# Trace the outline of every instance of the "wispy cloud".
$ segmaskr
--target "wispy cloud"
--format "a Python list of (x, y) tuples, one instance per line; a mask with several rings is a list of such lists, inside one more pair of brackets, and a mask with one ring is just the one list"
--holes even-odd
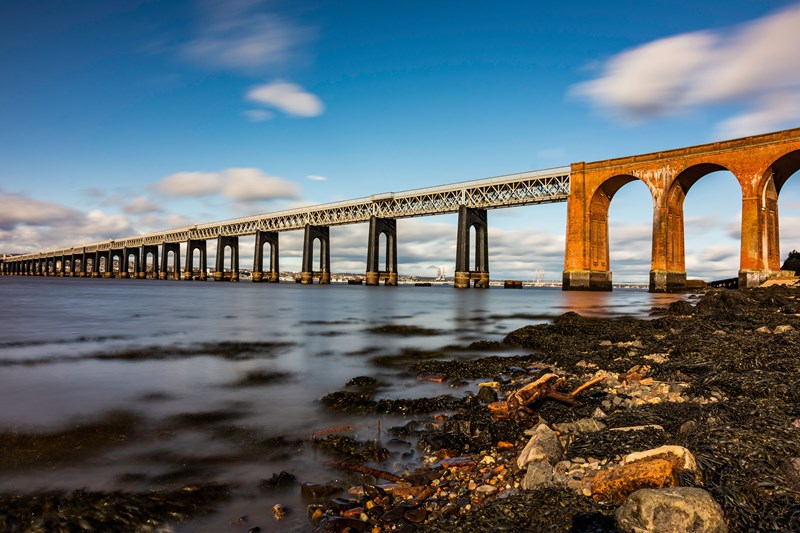
[(686, 33), (651, 42), (612, 57), (603, 64), (601, 75), (595, 79), (573, 86), (572, 93), (583, 97), (624, 120), (636, 122), (688, 111), (696, 108), (727, 103), (741, 104), (745, 111), (718, 124), (721, 134), (737, 136), (759, 133), (794, 124), (800, 119), (800, 64), (797, 54), (800, 46), (800, 5), (796, 5), (731, 29)]
[(328, 179), (324, 176), (316, 175), (309, 175), (308, 174), (307, 179), (314, 181), (325, 181)]
[(201, 10), (198, 18), (196, 35), (182, 46), (180, 53), (193, 61), (210, 67), (259, 73), (266, 68), (280, 66), (289, 62), (314, 33), (286, 16), (276, 12), (268, 2), (260, 0), (230, 0), (223, 2), (206, 0), (200, 3)]
[(315, 95), (306, 91), (298, 85), (283, 81), (275, 81), (251, 88), (245, 95), (248, 100), (274, 108), (291, 115), (303, 117), (313, 117), (322, 114), (324, 110), (324, 103)]
[(251, 122), (262, 122), (270, 120), (274, 117), (274, 113), (270, 111), (259, 109), (251, 109), (245, 110), (242, 114)]
[(145, 196), (138, 196), (123, 205), (123, 210), (126, 214), (135, 215), (139, 215), (158, 212), (161, 210), (160, 206)]
[(256, 168), (230, 168), (219, 172), (180, 172), (165, 177), (154, 186), (155, 190), (170, 196), (202, 197), (216, 195), (243, 202), (280, 199), (295, 199), (299, 197), (299, 189), (295, 183), (278, 177), (271, 176)]

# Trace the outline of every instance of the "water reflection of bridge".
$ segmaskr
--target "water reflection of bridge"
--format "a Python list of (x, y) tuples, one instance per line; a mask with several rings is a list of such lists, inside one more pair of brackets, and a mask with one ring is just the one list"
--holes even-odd
[[(785, 131), (667, 151), (530, 172), (395, 193), (378, 194), (371, 197), (170, 230), (87, 245), (13, 256), (0, 260), (1, 273), (15, 275), (103, 277), (180, 278), (181, 246), (185, 249), (184, 279), (206, 279), (206, 251), (209, 238), (217, 241), (215, 280), (239, 280), (239, 236), (255, 235), (254, 281), (277, 281), (279, 272), (279, 232), (304, 229), (305, 236), (301, 282), (330, 283), (330, 226), (370, 222), (366, 278), (369, 285), (398, 283), (396, 219), (459, 212), (455, 287), (488, 287), (489, 270), (487, 209), (567, 201), (567, 232), (563, 284), (565, 290), (612, 290), (612, 278), (609, 259), (608, 210), (613, 197), (624, 185), (640, 179), (651, 193), (653, 205), (651, 265), (649, 287), (654, 293), (681, 290), (686, 287), (683, 203), (691, 187), (709, 173), (725, 170), (733, 174), (740, 185), (742, 230), (738, 286), (754, 287), (780, 270), (778, 195), (783, 185), (800, 167), (800, 128)], [(230, 271), (226, 272), (225, 251), (230, 250)], [(264, 250), (269, 245), (268, 269), (264, 263)], [(132, 267), (112, 269), (113, 263)], [(381, 268), (381, 242), (385, 260)]]

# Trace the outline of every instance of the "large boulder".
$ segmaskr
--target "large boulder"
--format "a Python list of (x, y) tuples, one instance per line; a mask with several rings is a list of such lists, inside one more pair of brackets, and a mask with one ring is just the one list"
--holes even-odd
[(632, 493), (616, 511), (616, 521), (618, 529), (626, 533), (724, 533), (728, 531), (720, 505), (704, 489), (684, 487), (659, 489), (642, 489)]
[(518, 457), (517, 464), (521, 470), (526, 468), (529, 463), (536, 461), (545, 461), (551, 465), (554, 465), (562, 459), (563, 453), (563, 448), (557, 434), (545, 424), (540, 424), (535, 430), (529, 441)]

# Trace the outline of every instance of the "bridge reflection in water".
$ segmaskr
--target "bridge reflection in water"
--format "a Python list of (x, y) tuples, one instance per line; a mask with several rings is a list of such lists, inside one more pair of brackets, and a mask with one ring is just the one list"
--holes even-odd
[[(252, 281), (278, 281), (280, 231), (305, 230), (301, 283), (330, 283), (330, 226), (370, 222), (366, 276), (367, 285), (396, 285), (398, 276), (396, 219), (448, 213), (459, 213), (455, 287), (487, 287), (489, 282), (488, 209), (567, 201), (567, 229), (563, 283), (564, 290), (612, 290), (612, 278), (609, 259), (608, 214), (611, 201), (622, 186), (639, 179), (649, 188), (653, 203), (652, 251), (649, 288), (651, 292), (671, 292), (686, 289), (683, 203), (691, 187), (706, 175), (723, 169), (735, 175), (742, 192), (739, 287), (754, 287), (780, 272), (778, 196), (783, 185), (800, 167), (800, 128), (733, 140), (590, 163), (580, 162), (567, 167), (515, 174), (396, 193), (387, 193), (359, 199), (176, 229), (82, 246), (6, 257), (0, 264), (0, 272), (9, 275), (117, 277), (146, 277), (147, 257), (151, 257), (152, 277), (180, 279), (180, 243), (186, 243), (184, 279), (206, 279), (206, 251), (209, 238), (217, 241), (215, 280), (238, 281), (238, 237), (255, 234), (256, 247)], [(380, 270), (380, 236), (385, 236), (385, 269)], [(266, 243), (270, 245), (269, 269), (264, 269), (263, 254)], [(230, 250), (230, 272), (225, 272), (225, 251)], [(317, 242), (320, 250), (319, 258), (313, 256)], [(123, 267), (133, 264), (133, 273)], [(194, 265), (195, 250), (200, 264)], [(115, 260), (121, 267), (113, 272)], [(470, 242), (473, 227), (476, 240)]]

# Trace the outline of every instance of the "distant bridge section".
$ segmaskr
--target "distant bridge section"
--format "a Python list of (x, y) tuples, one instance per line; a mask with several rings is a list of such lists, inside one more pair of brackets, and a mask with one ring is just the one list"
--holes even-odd
[[(488, 254), (485, 228), (486, 210), (498, 208), (567, 201), (570, 191), (570, 166), (551, 169), (520, 173), (407, 191), (378, 194), (369, 197), (192, 226), (68, 248), (14, 256), (5, 260), (23, 273), (64, 275), (65, 264), (70, 263), (70, 273), (87, 275), (86, 264), (90, 262), (94, 274), (98, 274), (99, 263), (104, 261), (106, 278), (111, 271), (111, 261), (127, 262), (137, 249), (134, 264), (144, 264), (146, 254), (153, 253), (154, 263), (158, 254), (152, 248), (162, 246), (162, 257), (176, 252), (175, 243), (187, 243), (191, 250), (200, 248), (203, 263), (206, 239), (218, 239), (219, 247), (231, 247), (238, 254), (238, 237), (256, 234), (256, 264), (253, 270), (261, 274), (260, 253), (265, 242), (271, 245), (271, 278), (276, 280), (277, 256), (277, 232), (306, 229), (306, 248), (313, 247), (314, 241), (321, 240), (324, 250), (328, 244), (327, 228), (331, 226), (367, 222), (379, 229), (375, 235), (386, 234), (394, 247), (396, 234), (394, 223), (396, 219), (458, 212), (465, 222), (459, 225), (459, 254), (465, 257), (460, 267), (468, 285), (471, 280), (488, 280), (488, 260), (478, 261), (477, 256)], [(303, 268), (305, 282), (329, 279), (329, 256), (321, 258), (320, 274), (316, 276), (309, 262)], [(483, 242), (476, 243), (476, 270), (469, 274), (469, 232), (472, 227), (478, 229)], [(367, 271), (367, 280), (396, 279), (396, 272)], [(370, 257), (377, 257), (378, 237), (370, 239)], [(187, 257), (187, 271), (192, 272), (191, 257)], [(387, 250), (387, 257), (396, 257), (396, 251)], [(305, 256), (312, 260), (311, 250), (306, 250)], [(78, 272), (74, 266), (79, 262), (82, 270)], [(133, 277), (145, 277), (141, 271)]]

